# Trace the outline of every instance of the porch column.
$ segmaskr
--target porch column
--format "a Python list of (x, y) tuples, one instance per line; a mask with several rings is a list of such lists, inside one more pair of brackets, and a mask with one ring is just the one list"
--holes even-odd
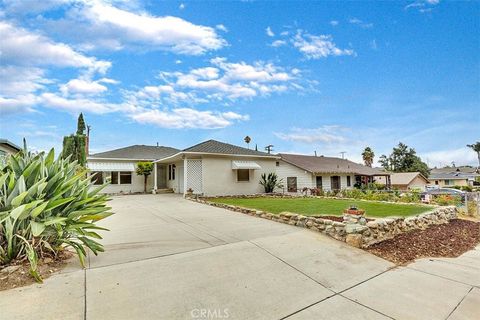
[(184, 161), (184, 169), (183, 167), (184, 175), (183, 179), (184, 178), (183, 195), (185, 198), (187, 191), (187, 183), (188, 179), (187, 174), (188, 176), (187, 163), (187, 159), (185, 156)]
[(152, 193), (156, 193), (157, 189), (157, 165), (159, 164), (155, 163), (154, 164), (154, 186), (153, 188), (154, 192)]

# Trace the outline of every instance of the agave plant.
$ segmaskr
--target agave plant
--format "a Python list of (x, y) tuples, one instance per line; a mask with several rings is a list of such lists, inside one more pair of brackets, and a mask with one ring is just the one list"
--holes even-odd
[(60, 157), (55, 161), (53, 148), (48, 154), (42, 153), (35, 154), (28, 152), (25, 144), (23, 151), (8, 157), (5, 165), (0, 168), (0, 266), (7, 264), (15, 260), (27, 259), (30, 263), (30, 272), (37, 281), (42, 281), (36, 269), (38, 257), (42, 257), (47, 251), (55, 255), (66, 247), (72, 247), (77, 254), (82, 265), (85, 266), (86, 248), (90, 249), (94, 254), (104, 251), (103, 246), (93, 239), (102, 239), (97, 230), (108, 230), (99, 226), (95, 223), (111, 215), (111, 208), (106, 205), (107, 196), (98, 193), (105, 185), (94, 188), (84, 169), (76, 163)]
[(265, 193), (270, 193), (274, 192), (275, 188), (283, 188), (283, 186), (282, 179), (279, 180), (277, 175), (274, 173), (269, 173), (268, 176), (265, 173), (261, 175), (261, 177), (260, 184), (264, 187)]

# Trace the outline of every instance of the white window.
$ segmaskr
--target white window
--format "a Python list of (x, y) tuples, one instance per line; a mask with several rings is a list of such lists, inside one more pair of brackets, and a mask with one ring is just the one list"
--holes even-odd
[(120, 172), (116, 171), (112, 171), (111, 174), (111, 182), (112, 186), (114, 184), (132, 184), (132, 172), (128, 171)]
[(249, 180), (249, 169), (238, 169), (237, 172), (237, 181), (240, 182), (248, 182)]
[(121, 172), (119, 173), (120, 177), (120, 184), (131, 184), (132, 182), (132, 172)]

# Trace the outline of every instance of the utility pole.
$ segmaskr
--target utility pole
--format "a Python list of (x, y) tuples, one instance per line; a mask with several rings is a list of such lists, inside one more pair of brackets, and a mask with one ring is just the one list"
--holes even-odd
[(273, 145), (269, 145), (265, 147), (265, 149), (269, 155), (273, 150), (274, 145), (273, 147)]
[(86, 142), (86, 155), (88, 158), (89, 154), (89, 146), (90, 136), (91, 126), (89, 125), (87, 125), (87, 129)]
[(342, 159), (345, 159), (345, 154), (348, 152), (345, 151), (340, 152), (341, 156), (342, 154)]

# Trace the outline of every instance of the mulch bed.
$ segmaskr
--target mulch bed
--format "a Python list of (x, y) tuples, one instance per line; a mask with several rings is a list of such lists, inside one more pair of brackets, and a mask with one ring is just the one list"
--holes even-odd
[(453, 219), (449, 224), (434, 225), (429, 227), (425, 230), (416, 230), (401, 234), (392, 239), (386, 240), (370, 246), (366, 250), (376, 255), (399, 265), (410, 263), (416, 259), (428, 257), (457, 257), (467, 251), (474, 249), (480, 242), (480, 223), (476, 222), (459, 219)]
[[(11, 289), (28, 285), (36, 282), (29, 272), (29, 264), (27, 260), (23, 260), (21, 261), (14, 261), (7, 266), (0, 266), (0, 291)], [(59, 271), (67, 265), (69, 259), (73, 258), (73, 254), (69, 251), (61, 251), (55, 260), (53, 257), (46, 257), (38, 261), (38, 271), (43, 279), (44, 280), (54, 273)]]

